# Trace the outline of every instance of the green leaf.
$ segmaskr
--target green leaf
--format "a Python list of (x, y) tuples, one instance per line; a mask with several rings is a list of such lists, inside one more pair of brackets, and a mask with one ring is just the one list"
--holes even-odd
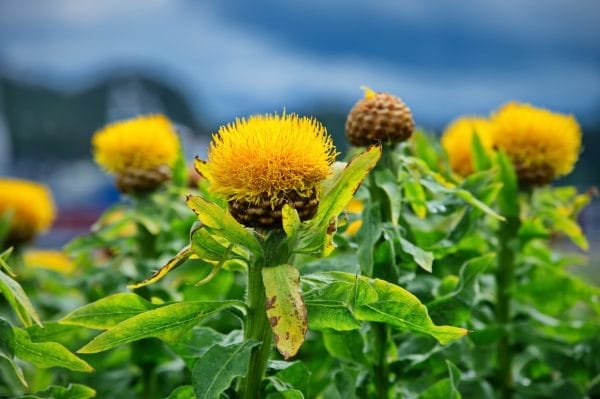
[(432, 266), (434, 259), (433, 254), (418, 247), (409, 241), (399, 236), (399, 242), (401, 247), (404, 252), (412, 256), (415, 262), (423, 269), (428, 272), (432, 273)]
[(185, 333), (201, 320), (219, 310), (229, 307), (238, 307), (244, 309), (244, 304), (239, 301), (209, 302), (194, 301), (168, 304), (155, 309), (144, 312), (125, 320), (114, 327), (104, 332), (80, 349), (77, 353), (95, 353), (107, 350), (120, 345), (145, 338), (154, 337), (173, 344), (177, 342)]
[(14, 351), (15, 339), (13, 330), (11, 324), (3, 318), (0, 318), (0, 353), (4, 354), (11, 358), (14, 356)]
[(439, 297), (427, 305), (430, 314), (433, 319), (442, 323), (454, 323), (452, 324), (464, 323), (469, 316), (474, 305), (474, 301), (477, 279), (489, 266), (494, 264), (495, 260), (495, 254), (488, 254), (483, 256), (471, 259), (464, 263), (461, 267), (459, 280), (457, 285), (452, 291), (445, 295)]
[(508, 218), (519, 216), (518, 193), (518, 183), (516, 174), (512, 164), (509, 158), (503, 151), (499, 151), (497, 157), (497, 161), (499, 168), (499, 178), (503, 185), (498, 197), (499, 206), (502, 214)]
[[(285, 367), (281, 369), (273, 376), (286, 385), (291, 388), (283, 390), (284, 397), (299, 397), (301, 398), (308, 397), (308, 393), (311, 373), (302, 361), (297, 361), (293, 362), (276, 362)], [(272, 365), (275, 362), (271, 362)]]
[(249, 250), (257, 256), (262, 256), (262, 248), (260, 244), (253, 234), (249, 232), (246, 228), (236, 221), (230, 213), (217, 205), (208, 201), (201, 197), (189, 195), (187, 198), (187, 204), (196, 214), (198, 218), (210, 232), (221, 236), (236, 245), (241, 245)]
[(210, 348), (203, 356), (199, 358), (192, 372), (192, 384), (197, 399), (216, 399), (220, 398), (222, 392), (229, 388), (234, 378), (246, 375), (249, 366), (249, 362), (252, 349), (261, 344), (256, 341), (249, 340), (238, 344), (234, 344), (226, 346), (216, 345)]
[(15, 346), (15, 335), (12, 327), (9, 322), (1, 318), (0, 319), (0, 363), (7, 363), (11, 373), (13, 373), (16, 378), (24, 387), (28, 386), (22, 371), (18, 365), (14, 362)]
[(398, 218), (399, 220), (402, 204), (402, 192), (396, 179), (391, 170), (387, 169), (377, 170), (374, 174), (375, 181), (377, 185), (388, 197), (389, 213), (391, 216), (391, 222), (395, 227), (398, 223)]
[(70, 384), (66, 387), (58, 386), (50, 386), (42, 391), (37, 392), (33, 394), (30, 394), (19, 397), (18, 399), (88, 399), (96, 396), (96, 391), (93, 389), (87, 386), (79, 384)]
[(103, 330), (107, 330), (128, 319), (139, 314), (158, 307), (159, 305), (152, 304), (136, 294), (130, 293), (120, 293), (106, 297), (77, 309), (67, 314), (64, 318), (60, 320), (61, 324), (75, 325), (93, 329)]
[[(9, 276), (15, 278), (16, 274), (7, 262), (9, 258), (13, 251), (13, 247), (10, 247), (4, 251), (0, 254), (0, 271), (2, 270), (1, 268), (3, 268)], [(1, 236), (0, 238), (0, 244), (2, 241)]]
[(271, 325), (278, 351), (283, 355), (286, 360), (296, 355), (303, 343), (307, 328), (307, 313), (300, 287), (300, 276), (298, 270), (290, 265), (286, 264), (272, 267), (266, 267), (262, 269), (263, 282), (267, 299), (266, 311)]
[[(442, 345), (461, 338), (467, 334), (467, 330), (458, 327), (446, 326), (436, 326), (429, 317), (427, 309), (413, 294), (398, 286), (379, 279), (373, 279), (342, 272), (330, 272), (328, 273), (320, 273), (315, 276), (307, 276), (313, 285), (313, 290), (306, 293), (307, 301), (310, 310), (311, 299), (332, 299), (346, 304), (352, 311), (353, 316), (358, 320), (386, 323), (409, 331), (427, 334), (437, 339)], [(325, 287), (317, 287), (325, 282)]]
[(479, 134), (475, 131), (472, 137), (471, 145), (472, 161), (476, 171), (482, 171), (491, 168), (491, 161), (489, 156), (481, 141)]
[(379, 203), (374, 203), (370, 200), (366, 202), (360, 229), (358, 230), (356, 238), (359, 245), (357, 253), (360, 269), (364, 275), (373, 275), (375, 245), (379, 240), (383, 232), (381, 220), (381, 212)]
[(340, 214), (351, 200), (361, 183), (372, 168), (374, 167), (381, 156), (381, 146), (371, 146), (365, 151), (354, 157), (346, 167), (339, 175), (328, 191), (324, 193), (319, 203), (317, 213), (310, 224), (318, 228), (324, 228), (329, 224), (330, 220)]
[(221, 244), (204, 228), (201, 226), (198, 228), (193, 230), (191, 234), (191, 244), (192, 252), (200, 258), (200, 259), (208, 261), (218, 261), (224, 258), (228, 253), (227, 247)]
[(134, 284), (128, 285), (128, 288), (135, 289), (143, 287), (154, 283), (161, 279), (168, 274), (168, 273), (184, 263), (192, 254), (191, 246), (187, 245), (182, 249), (172, 258), (163, 266), (151, 276), (147, 279), (141, 282)]
[(196, 397), (192, 386), (190, 385), (185, 385), (177, 388), (173, 391), (171, 393), (166, 399), (196, 399)]
[(296, 236), (300, 227), (301, 221), (298, 213), (296, 209), (286, 204), (282, 207), (282, 222), (283, 228), (286, 234), (289, 238), (294, 239)]
[(362, 335), (357, 330), (344, 332), (328, 331), (323, 332), (323, 341), (328, 353), (334, 357), (342, 360), (359, 364), (366, 364), (367, 361), (364, 355), (364, 346), (365, 344)]
[(74, 371), (87, 372), (93, 371), (93, 368), (87, 363), (72, 353), (65, 347), (55, 342), (48, 342), (36, 343), (32, 342), (29, 336), (25, 330), (18, 328), (14, 328), (15, 338), (15, 355), (21, 359), (31, 363), (37, 367), (41, 368), (60, 367)]
[[(32, 321), (41, 326), (43, 325), (37, 313), (28, 297), (19, 283), (6, 274), (0, 269), (0, 290), (4, 295), (7, 301), (11, 307), (25, 326), (31, 325)], [(0, 259), (0, 263), (5, 263), (4, 260)]]
[(361, 324), (357, 321), (348, 305), (339, 301), (313, 300), (306, 302), (308, 317), (308, 324), (311, 330), (323, 330), (346, 331), (360, 328)]
[(458, 385), (460, 382), (460, 371), (451, 361), (446, 361), (450, 377), (438, 381), (429, 387), (419, 395), (419, 399), (436, 399), (440, 398), (457, 399), (461, 399), (461, 395), (458, 389)]
[(409, 203), (414, 213), (421, 219), (425, 218), (427, 214), (426, 199), (425, 191), (419, 181), (410, 178), (403, 181), (403, 187), (406, 199)]

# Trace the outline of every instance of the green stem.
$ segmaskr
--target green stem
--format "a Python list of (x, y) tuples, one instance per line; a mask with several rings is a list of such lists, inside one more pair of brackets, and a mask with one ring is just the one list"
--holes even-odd
[(499, 325), (506, 329), (498, 342), (497, 352), (498, 375), (500, 380), (501, 399), (511, 399), (513, 395), (512, 365), (513, 361), (513, 349), (511, 345), (511, 331), (510, 327), (511, 321), (511, 296), (515, 270), (515, 256), (517, 235), (520, 223), (518, 216), (508, 218), (501, 227), (498, 234), (499, 242), (498, 267), (496, 274), (497, 296), (496, 318)]
[(244, 328), (244, 340), (253, 340), (261, 343), (252, 351), (246, 376), (241, 382), (239, 390), (239, 397), (243, 399), (260, 399), (260, 384), (264, 375), (270, 355), (272, 343), (272, 330), (266, 314), (266, 296), (262, 276), (262, 268), (276, 266), (285, 263), (289, 260), (289, 254), (281, 245), (285, 235), (282, 231), (274, 230), (267, 233), (266, 237), (262, 242), (264, 258), (249, 265), (248, 269), (247, 304), (249, 309)]
[(387, 361), (387, 346), (390, 339), (390, 330), (388, 324), (378, 323), (371, 323), (374, 330), (375, 338), (375, 344), (376, 362), (373, 369), (375, 379), (376, 397), (379, 399), (388, 399), (389, 395), (389, 365)]

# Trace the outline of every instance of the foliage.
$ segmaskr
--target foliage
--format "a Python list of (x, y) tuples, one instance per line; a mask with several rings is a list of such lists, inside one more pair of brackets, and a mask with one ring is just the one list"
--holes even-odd
[[(65, 249), (76, 265), (71, 274), (26, 267), (19, 249), (0, 254), (0, 289), (4, 298), (0, 328), (0, 396), (33, 398), (141, 397), (148, 398), (390, 398), (481, 398), (592, 397), (599, 394), (600, 364), (594, 355), (600, 350), (600, 289), (568, 270), (587, 261), (582, 254), (590, 246), (576, 218), (592, 198), (569, 187), (520, 187), (511, 161), (503, 152), (493, 153), (473, 134), (470, 148), (474, 172), (463, 177), (454, 173), (436, 138), (418, 131), (408, 142), (352, 150), (347, 164), (335, 163), (329, 177), (320, 183), (319, 205), (313, 218), (303, 221), (294, 207), (283, 205), (281, 228), (247, 228), (238, 222), (223, 199), (213, 194), (204, 178), (192, 189), (180, 178), (151, 193), (130, 195), (102, 215), (86, 236), (76, 238)], [(360, 212), (347, 207), (352, 199), (361, 204)]]

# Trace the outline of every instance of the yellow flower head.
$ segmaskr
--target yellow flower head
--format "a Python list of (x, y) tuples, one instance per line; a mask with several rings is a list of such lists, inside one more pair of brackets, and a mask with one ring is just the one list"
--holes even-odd
[(466, 176), (474, 172), (474, 168), (471, 150), (473, 134), (477, 133), (482, 144), (485, 149), (492, 149), (493, 124), (487, 119), (479, 117), (460, 117), (449, 124), (446, 128), (441, 138), (441, 143), (448, 156), (452, 169), (461, 176)]
[[(318, 194), (319, 183), (329, 175), (331, 166), (337, 154), (331, 138), (322, 124), (314, 119), (293, 114), (282, 115), (255, 115), (221, 127), (213, 137), (208, 153), (208, 160), (200, 172), (210, 183), (212, 191), (223, 196), (231, 203), (244, 207), (237, 213), (244, 213), (251, 206), (269, 207), (273, 209), (281, 208), (284, 202), (301, 204), (304, 199), (310, 198), (315, 201)], [(267, 219), (255, 224), (270, 225), (282, 217), (278, 213), (270, 224)], [(264, 208), (252, 212), (262, 215)], [(251, 225), (250, 221), (245, 221), (247, 225)]]
[(65, 274), (71, 274), (75, 268), (73, 261), (62, 251), (50, 250), (31, 250), (24, 253), (24, 263), (27, 267), (36, 268), (40, 268), (54, 271)]
[(519, 180), (523, 184), (547, 184), (557, 177), (567, 174), (572, 170), (579, 155), (581, 144), (581, 128), (573, 116), (560, 114), (526, 104), (512, 102), (503, 106), (491, 117), (495, 125), (493, 141), (496, 148), (504, 150), (513, 163)]
[(11, 218), (10, 227), (7, 240), (9, 245), (20, 244), (31, 240), (35, 235), (48, 229), (55, 217), (55, 209), (51, 193), (47, 187), (43, 185), (29, 181), (17, 179), (5, 178), (0, 178), (0, 215), (7, 213), (11, 214)]
[(163, 167), (171, 168), (176, 161), (178, 155), (179, 143), (176, 132), (170, 121), (163, 115), (148, 115), (108, 125), (94, 134), (92, 142), (95, 161), (108, 172), (119, 174), (125, 172), (129, 169), (148, 171)]

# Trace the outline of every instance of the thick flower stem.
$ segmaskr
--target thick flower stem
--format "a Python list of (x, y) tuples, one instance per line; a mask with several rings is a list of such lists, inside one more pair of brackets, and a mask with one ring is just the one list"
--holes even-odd
[(499, 325), (506, 330), (498, 342), (497, 351), (497, 358), (498, 374), (502, 399), (511, 399), (513, 395), (512, 364), (513, 360), (513, 355), (511, 343), (511, 308), (510, 304), (515, 270), (515, 259), (517, 239), (517, 235), (519, 227), (519, 217), (509, 217), (501, 227), (498, 234), (499, 242), (498, 269), (496, 273), (497, 295), (496, 318)]
[(274, 230), (269, 232), (263, 242), (264, 258), (256, 262), (250, 264), (248, 270), (247, 303), (249, 310), (244, 328), (244, 339), (257, 341), (261, 344), (252, 350), (247, 373), (241, 382), (239, 390), (239, 397), (243, 399), (260, 399), (260, 383), (264, 375), (270, 355), (272, 343), (272, 330), (266, 314), (266, 298), (265, 289), (262, 278), (262, 268), (279, 265), (287, 262), (289, 257), (287, 251), (280, 245), (285, 235), (281, 232)]

